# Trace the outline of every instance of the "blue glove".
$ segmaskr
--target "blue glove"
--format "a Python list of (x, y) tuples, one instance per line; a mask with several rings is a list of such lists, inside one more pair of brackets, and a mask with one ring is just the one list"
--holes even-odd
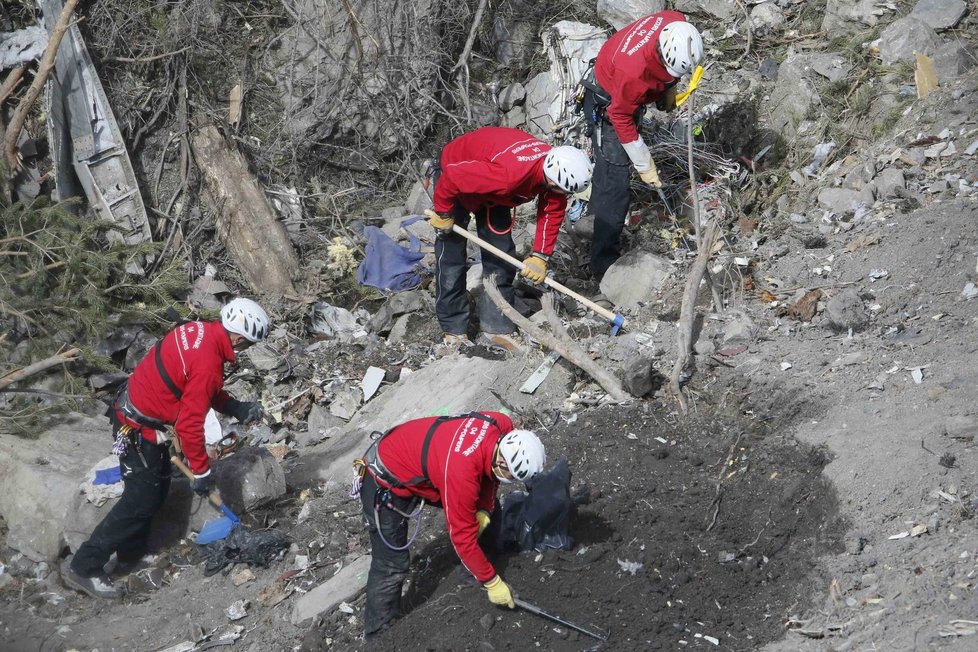
[(209, 474), (205, 476), (195, 476), (191, 484), (192, 489), (196, 495), (205, 497), (209, 495), (211, 488), (211, 475)]

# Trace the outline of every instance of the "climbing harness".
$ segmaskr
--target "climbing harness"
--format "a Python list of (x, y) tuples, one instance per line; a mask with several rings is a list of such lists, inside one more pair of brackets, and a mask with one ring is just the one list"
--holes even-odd
[[(411, 546), (417, 537), (421, 530), (423, 515), (422, 511), (425, 504), (424, 499), (419, 499), (419, 505), (411, 512), (404, 512), (394, 507), (391, 489), (378, 487), (378, 491), (375, 494), (373, 511), (374, 515), (374, 523), (381, 541), (390, 549), (396, 551), (405, 550)], [(404, 546), (396, 546), (385, 539), (380, 523), (380, 507), (384, 507), (411, 521), (415, 521), (414, 533), (408, 539)]]

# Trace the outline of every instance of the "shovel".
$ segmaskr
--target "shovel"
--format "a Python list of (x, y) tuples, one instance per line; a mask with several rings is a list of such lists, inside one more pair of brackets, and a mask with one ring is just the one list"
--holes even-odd
[[(223, 502), (216, 490), (212, 490), (208, 496), (211, 503), (222, 512), (223, 516), (207, 521), (202, 527), (195, 540), (198, 545), (204, 545), (227, 537), (235, 527), (239, 526), (241, 521)], [(171, 461), (192, 483), (195, 474), (175, 455), (171, 457)]]
[(515, 605), (529, 612), (540, 616), (596, 639), (606, 643), (610, 635), (603, 632), (596, 633), (588, 629), (570, 622), (556, 615), (518, 598), (514, 597), (513, 600)]
[[(543, 282), (550, 287), (574, 299), (608, 320), (612, 323), (612, 334), (616, 335), (622, 327), (626, 326), (626, 321), (623, 316), (600, 306), (547, 276)], [(521, 270), (524, 268), (524, 264), (520, 261), (455, 224), (453, 228), (453, 232), (469, 240), (482, 248)]]

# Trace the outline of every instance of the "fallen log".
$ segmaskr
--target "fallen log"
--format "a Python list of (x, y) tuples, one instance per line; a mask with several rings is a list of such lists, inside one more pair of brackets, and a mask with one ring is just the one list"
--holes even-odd
[(0, 391), (12, 384), (64, 363), (72, 361), (76, 359), (80, 353), (80, 349), (73, 348), (9, 373), (0, 378)]
[(298, 270), (298, 259), (284, 227), (280, 222), (241, 153), (227, 142), (215, 126), (209, 125), (197, 130), (192, 139), (193, 153), (204, 180), (205, 198), (215, 215), (218, 234), (231, 256), (255, 292), (265, 294), (277, 294), (294, 293), (293, 279)]
[[(493, 277), (484, 279), (484, 288), (487, 295), (500, 310), (505, 315), (522, 330), (546, 347), (557, 352), (564, 358), (588, 374), (616, 401), (628, 401), (631, 397), (616, 377), (590, 357), (582, 347), (568, 336), (561, 325), (556, 326), (554, 334), (548, 333), (517, 312), (501, 295)], [(552, 301), (552, 297), (549, 293), (543, 299), (546, 313), (550, 319), (557, 320)], [(547, 313), (547, 302), (551, 302)]]

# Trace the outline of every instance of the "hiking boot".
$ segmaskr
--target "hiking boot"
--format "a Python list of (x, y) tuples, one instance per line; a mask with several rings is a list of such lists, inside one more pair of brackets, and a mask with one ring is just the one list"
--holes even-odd
[(508, 334), (502, 333), (481, 333), (478, 339), (477, 343), (488, 348), (499, 350), (510, 353), (521, 353), (524, 349), (524, 342), (521, 336), (517, 333)]
[(111, 581), (104, 574), (89, 578), (83, 577), (70, 568), (70, 560), (66, 559), (62, 562), (60, 570), (61, 578), (65, 586), (87, 594), (92, 597), (112, 600), (122, 597), (123, 593), (122, 589), (113, 585)]

